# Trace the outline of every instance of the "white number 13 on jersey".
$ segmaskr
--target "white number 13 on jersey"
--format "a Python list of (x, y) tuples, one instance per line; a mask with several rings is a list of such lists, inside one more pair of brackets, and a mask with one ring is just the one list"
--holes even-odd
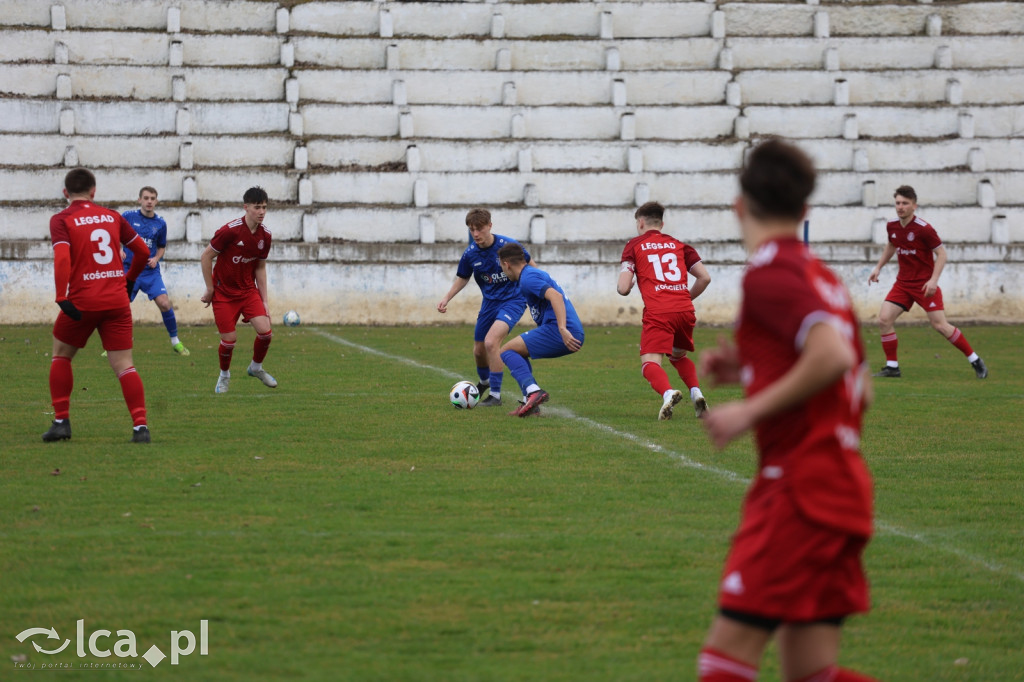
[(101, 229), (96, 229), (91, 233), (90, 238), (91, 242), (96, 242), (97, 250), (93, 255), (96, 262), (103, 265), (108, 264), (113, 260), (114, 253), (111, 247), (111, 238), (108, 231)]
[(669, 253), (647, 255), (648, 260), (654, 269), (656, 278), (660, 281), (680, 282), (683, 275), (678, 266), (676, 253), (667, 252)]

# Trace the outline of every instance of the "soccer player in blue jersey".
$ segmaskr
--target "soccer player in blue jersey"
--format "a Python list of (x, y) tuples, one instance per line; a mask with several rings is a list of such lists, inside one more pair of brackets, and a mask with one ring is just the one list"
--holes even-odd
[[(159, 263), (165, 253), (167, 238), (167, 229), (165, 220), (154, 212), (159, 198), (157, 192), (152, 186), (141, 187), (138, 202), (141, 209), (124, 212), (123, 216), (149, 247), (150, 256), (146, 267), (136, 281), (131, 297), (132, 302), (140, 291), (145, 293), (159, 308), (174, 352), (185, 357), (191, 354), (177, 336), (177, 326), (175, 314), (162, 278)], [(125, 273), (130, 269), (133, 257), (131, 251), (126, 251), (124, 257)]]
[[(452, 286), (437, 305), (438, 312), (445, 313), (449, 302), (468, 285), (471, 275), (480, 287), (483, 298), (475, 327), (473, 352), (480, 381), (477, 386), (480, 392), (489, 387), (489, 396), (480, 402), (479, 406), (492, 407), (501, 405), (501, 388), (504, 367), (500, 352), (502, 342), (525, 312), (526, 304), (515, 283), (508, 279), (498, 260), (498, 250), (507, 245), (519, 243), (510, 238), (492, 233), (491, 212), (482, 208), (474, 208), (467, 213), (466, 222), (472, 241), (460, 260)], [(530, 261), (530, 255), (523, 249), (525, 260)]]
[(498, 256), (503, 271), (510, 280), (517, 282), (519, 290), (525, 299), (537, 328), (527, 331), (503, 345), (501, 349), (501, 359), (509, 368), (511, 375), (519, 384), (525, 397), (525, 403), (509, 414), (522, 417), (539, 413), (540, 404), (548, 401), (550, 395), (540, 388), (532, 373), (531, 359), (560, 357), (580, 350), (584, 341), (584, 330), (574, 307), (559, 285), (547, 273), (528, 263), (526, 253), (520, 245), (512, 243), (499, 249)]

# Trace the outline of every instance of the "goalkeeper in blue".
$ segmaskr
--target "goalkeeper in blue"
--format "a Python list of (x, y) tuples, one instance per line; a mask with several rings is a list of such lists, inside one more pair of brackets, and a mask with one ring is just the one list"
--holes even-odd
[(522, 417), (539, 414), (539, 405), (549, 400), (549, 394), (538, 385), (533, 375), (530, 359), (559, 357), (580, 351), (584, 341), (584, 330), (574, 307), (560, 286), (547, 273), (528, 263), (526, 253), (519, 244), (509, 244), (498, 250), (498, 257), (503, 271), (508, 278), (517, 283), (520, 292), (525, 299), (537, 327), (527, 331), (506, 343), (501, 349), (501, 358), (522, 390), (525, 400), (511, 415)]
[[(172, 348), (178, 355), (187, 356), (191, 354), (178, 337), (175, 313), (162, 278), (159, 263), (165, 253), (167, 238), (167, 229), (165, 220), (155, 213), (158, 197), (156, 189), (147, 185), (141, 188), (138, 201), (140, 209), (124, 212), (123, 216), (143, 240), (149, 249), (148, 263), (136, 280), (135, 287), (130, 296), (132, 302), (140, 291), (146, 294), (157, 306), (161, 312), (163, 323), (169, 335)], [(131, 266), (133, 254), (127, 250), (124, 259), (124, 268), (126, 273)]]
[[(489, 396), (480, 402), (479, 407), (501, 407), (501, 388), (504, 368), (500, 354), (502, 342), (523, 315), (527, 306), (515, 283), (507, 278), (498, 261), (497, 251), (508, 244), (519, 244), (513, 239), (492, 233), (491, 213), (484, 208), (474, 208), (467, 213), (466, 222), (472, 240), (460, 260), (452, 286), (435, 308), (441, 313), (446, 313), (448, 302), (468, 285), (471, 277), (477, 281), (483, 297), (475, 326), (473, 351), (479, 379), (477, 387), (482, 396), (484, 389), (489, 389)], [(524, 251), (526, 262), (530, 261), (530, 255)]]

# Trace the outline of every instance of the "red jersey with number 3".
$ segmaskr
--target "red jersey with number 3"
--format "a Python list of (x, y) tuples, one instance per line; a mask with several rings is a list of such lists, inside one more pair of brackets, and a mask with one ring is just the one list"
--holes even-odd
[(127, 293), (120, 246), (140, 237), (119, 213), (85, 200), (76, 200), (67, 208), (50, 219), (51, 244), (65, 243), (69, 245), (71, 261), (71, 272), (67, 297), (79, 310), (94, 311), (115, 309), (130, 305)]
[(215, 292), (229, 298), (243, 297), (256, 287), (254, 275), (257, 262), (268, 257), (271, 244), (271, 232), (261, 223), (254, 232), (250, 231), (243, 217), (230, 222), (219, 229), (210, 241), (210, 246), (218, 253), (213, 272), (213, 276)]
[(747, 510), (752, 500), (776, 494), (789, 494), (804, 517), (815, 523), (866, 538), (872, 533), (872, 489), (870, 475), (859, 451), (863, 406), (863, 369), (865, 354), (849, 295), (841, 281), (796, 238), (768, 241), (750, 258), (743, 282), (743, 297), (736, 335), (746, 396), (754, 396), (788, 373), (798, 361), (808, 332), (819, 322), (833, 325), (856, 353), (857, 365), (841, 378), (802, 403), (761, 422), (755, 429), (759, 454), (759, 472), (747, 496)]
[(702, 260), (695, 249), (669, 235), (656, 230), (649, 230), (627, 242), (621, 257), (622, 266), (633, 271), (647, 311), (652, 313), (685, 312), (694, 310), (688, 287), (688, 271)]
[(898, 260), (898, 268), (897, 281), (909, 284), (923, 284), (931, 278), (934, 270), (934, 250), (943, 244), (933, 227), (915, 215), (904, 228), (898, 219), (887, 223), (888, 241), (895, 247)]

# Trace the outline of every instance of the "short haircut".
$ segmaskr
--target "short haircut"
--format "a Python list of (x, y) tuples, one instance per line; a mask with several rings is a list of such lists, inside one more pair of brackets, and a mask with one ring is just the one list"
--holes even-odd
[(813, 163), (807, 154), (794, 145), (777, 138), (770, 138), (755, 147), (750, 153), (739, 178), (741, 190), (751, 215), (758, 219), (780, 219), (799, 220), (803, 217), (807, 201), (815, 187), (816, 173)]
[(916, 203), (917, 201), (917, 195), (915, 190), (910, 185), (900, 185), (895, 191), (893, 197), (902, 196)]
[(85, 168), (74, 168), (65, 175), (64, 185), (69, 195), (76, 195), (86, 194), (91, 190), (96, 187), (96, 180), (94, 174), (89, 170)]
[(255, 186), (250, 188), (244, 193), (243, 198), (244, 204), (264, 204), (268, 202), (268, 196), (266, 191), (260, 186)]
[(511, 264), (526, 263), (525, 250), (517, 243), (509, 243), (499, 249), (497, 254), (500, 261), (505, 261)]
[(653, 201), (644, 204), (637, 209), (634, 215), (635, 219), (643, 219), (652, 226), (659, 226), (663, 224), (665, 209), (660, 203)]
[(491, 223), (492, 221), (490, 212), (486, 209), (482, 208), (472, 208), (467, 214), (465, 220), (467, 226), (472, 227), (482, 227)]
[(150, 186), (143, 186), (139, 192), (139, 196), (141, 199), (142, 194), (148, 191), (149, 192), (158, 197), (158, 192), (154, 187)]

